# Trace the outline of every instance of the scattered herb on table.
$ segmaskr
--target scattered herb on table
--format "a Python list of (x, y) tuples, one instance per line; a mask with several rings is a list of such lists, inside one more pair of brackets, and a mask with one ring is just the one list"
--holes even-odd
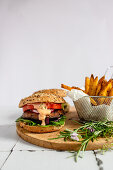
[[(81, 125), (78, 129), (71, 130), (67, 129), (64, 129), (66, 130), (60, 132), (60, 135), (57, 136), (59, 137), (53, 138), (50, 139), (55, 139), (64, 138), (64, 141), (70, 140), (73, 141), (78, 141), (80, 143), (80, 147), (78, 151), (77, 152), (73, 151), (70, 153), (73, 153), (73, 157), (74, 155), (76, 162), (79, 155), (80, 158), (81, 157), (80, 152), (81, 150), (82, 152), (82, 156), (83, 158), (83, 154), (86, 149), (89, 142), (91, 141), (93, 142), (94, 140), (98, 140), (98, 137), (102, 137), (107, 139), (109, 137), (113, 137), (113, 121), (107, 121), (101, 122), (103, 121), (96, 122), (96, 121), (94, 122), (90, 121), (92, 122), (87, 122), (83, 124), (81, 123), (79, 123), (75, 121), (75, 123), (77, 123)], [(111, 145), (103, 145), (103, 150), (108, 150), (109, 146), (110, 146), (111, 149), (113, 144), (109, 144)]]
[(96, 152), (98, 153), (101, 153), (102, 155), (106, 152), (112, 150), (113, 150), (113, 143), (107, 143), (103, 145), (102, 149), (100, 149)]

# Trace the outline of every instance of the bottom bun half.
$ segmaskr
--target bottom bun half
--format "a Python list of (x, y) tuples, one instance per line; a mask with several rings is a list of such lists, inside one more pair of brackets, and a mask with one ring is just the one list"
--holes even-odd
[(22, 122), (18, 122), (17, 124), (19, 124), (21, 128), (22, 128), (30, 132), (39, 133), (45, 133), (58, 131), (63, 128), (65, 124), (64, 122), (64, 125), (56, 126), (51, 125), (51, 126), (46, 127), (36, 126), (32, 126), (26, 125), (26, 124)]

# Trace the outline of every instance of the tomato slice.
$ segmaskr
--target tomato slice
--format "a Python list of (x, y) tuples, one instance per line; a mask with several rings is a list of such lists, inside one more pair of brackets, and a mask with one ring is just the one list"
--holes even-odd
[(26, 105), (24, 106), (23, 107), (23, 112), (27, 111), (28, 110), (33, 110), (34, 108), (34, 106), (32, 105)]
[[(47, 109), (54, 109), (52, 110), (57, 109), (62, 109), (61, 104), (57, 103), (59, 104), (55, 103), (46, 103)], [(34, 108), (34, 106), (32, 105), (26, 105), (24, 106), (23, 107), (23, 112), (24, 112), (28, 110), (33, 110)]]
[(47, 108), (50, 109), (62, 109), (61, 104), (57, 103), (58, 104), (54, 103), (46, 103)]

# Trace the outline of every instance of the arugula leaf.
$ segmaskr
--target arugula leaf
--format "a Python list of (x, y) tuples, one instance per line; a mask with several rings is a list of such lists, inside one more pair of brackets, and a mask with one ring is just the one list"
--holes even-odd
[(45, 126), (38, 124), (40, 123), (35, 123), (37, 122), (32, 120), (21, 118), (23, 117), (19, 117), (16, 121), (16, 122), (20, 122), (18, 121), (23, 122), (30, 126), (39, 126), (44, 127), (55, 126), (59, 126), (64, 125), (66, 117), (65, 116), (61, 116), (61, 118), (57, 121), (50, 121), (49, 125), (45, 125)]
[(27, 124), (31, 126), (36, 126), (38, 124), (30, 120), (22, 118), (23, 117), (19, 117), (16, 121), (17, 122), (22, 121), (20, 122), (25, 122)]
[(62, 103), (61, 106), (63, 110), (66, 110), (68, 106), (68, 104), (66, 103)]
[(63, 116), (57, 121), (50, 121), (50, 124), (55, 126), (59, 126), (64, 124), (66, 117), (67, 116)]

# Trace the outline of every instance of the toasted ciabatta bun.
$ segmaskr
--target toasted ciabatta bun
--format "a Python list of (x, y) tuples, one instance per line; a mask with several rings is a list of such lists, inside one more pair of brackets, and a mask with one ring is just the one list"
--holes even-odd
[(47, 127), (35, 126), (31, 126), (24, 124), (26, 123), (21, 122), (17, 123), (17, 124), (21, 125), (19, 126), (30, 132), (39, 133), (44, 133), (58, 131), (62, 128), (63, 128), (64, 125), (58, 126), (52, 126), (52, 125)]
[(56, 103), (66, 103), (66, 102), (62, 97), (58, 96), (52, 94), (42, 93), (37, 92), (37, 93), (25, 98), (20, 101), (19, 106), (20, 108), (27, 104), (36, 103), (36, 102), (40, 102), (45, 103), (43, 102)]
[(36, 94), (40, 92), (41, 93), (53, 94), (57, 96), (64, 97), (68, 96), (67, 95), (65, 90), (59, 89), (43, 89), (45, 90), (41, 90), (34, 93), (32, 94)]

